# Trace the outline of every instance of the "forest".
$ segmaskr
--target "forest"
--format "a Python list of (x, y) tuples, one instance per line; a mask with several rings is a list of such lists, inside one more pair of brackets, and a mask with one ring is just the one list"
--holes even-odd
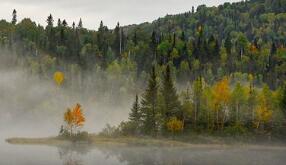
[[(221, 132), (232, 135), (250, 133), (268, 135), (279, 135), (286, 134), (285, 122), (286, 104), (286, 0), (248, 0), (234, 3), (227, 3), (214, 7), (208, 7), (202, 4), (196, 8), (190, 6), (190, 11), (175, 15), (167, 15), (150, 23), (144, 23), (137, 25), (121, 26), (119, 22), (115, 28), (109, 28), (101, 21), (98, 30), (92, 30), (85, 28), (83, 19), (69, 23), (63, 18), (55, 19), (51, 13), (46, 19), (46, 25), (40, 25), (28, 18), (18, 20), (18, 13), (15, 8), (12, 12), (11, 21), (0, 20), (0, 42), (1, 54), (11, 53), (19, 57), (16, 65), (22, 65), (28, 68), (27, 72), (44, 80), (48, 80), (58, 71), (65, 73), (65, 79), (70, 80), (64, 82), (61, 87), (71, 89), (75, 92), (88, 91), (92, 88), (97, 92), (102, 94), (102, 99), (114, 98), (112, 104), (120, 104), (120, 97), (133, 95), (135, 99), (129, 117), (129, 121), (123, 122), (117, 127), (107, 127), (101, 134), (111, 134), (159, 136), (185, 134), (192, 132), (203, 133), (212, 133)], [(65, 113), (65, 120), (69, 122), (70, 111)], [(80, 127), (85, 120), (81, 117)], [(74, 126), (67, 124), (70, 128)]]

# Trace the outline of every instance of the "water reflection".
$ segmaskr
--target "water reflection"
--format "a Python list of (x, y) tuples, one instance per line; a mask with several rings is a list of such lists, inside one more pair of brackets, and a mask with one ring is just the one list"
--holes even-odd
[(89, 165), (93, 164), (114, 165), (227, 165), (231, 164), (236, 165), (254, 165), (252, 164), (267, 165), (272, 164), (279, 165), (283, 165), (286, 160), (285, 155), (285, 149), (253, 149), (237, 147), (229, 148), (188, 148), (146, 147), (109, 146), (103, 146), (103, 145), (91, 147), (86, 145), (76, 145), (78, 146), (60, 147), (58, 148), (59, 156), (63, 163), (63, 165)]
[(71, 146), (62, 146), (58, 147), (59, 158), (63, 161), (63, 165), (84, 165), (83, 160), (84, 155), (85, 155), (89, 152), (91, 148), (86, 145), (73, 145)]

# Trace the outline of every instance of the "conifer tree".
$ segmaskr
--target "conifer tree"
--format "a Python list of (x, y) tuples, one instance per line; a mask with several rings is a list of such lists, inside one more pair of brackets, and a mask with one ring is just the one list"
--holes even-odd
[(178, 98), (177, 92), (172, 79), (171, 74), (170, 66), (168, 65), (167, 64), (166, 70), (163, 81), (163, 86), (161, 90), (161, 93), (163, 98), (162, 105), (162, 109), (163, 123), (164, 127), (163, 128), (166, 126), (166, 122), (172, 117), (175, 117), (181, 120), (183, 117), (182, 109), (181, 108), (181, 104)]
[(11, 22), (14, 26), (17, 22), (17, 11), (14, 9), (12, 13), (12, 22)]
[(80, 29), (84, 26), (83, 25), (81, 17), (78, 24), (78, 28)]
[(75, 22), (73, 22), (72, 24), (72, 28), (74, 31), (75, 27)]
[(158, 99), (158, 88), (157, 76), (155, 71), (155, 67), (153, 65), (152, 70), (148, 83), (148, 86), (143, 96), (141, 103), (141, 109), (143, 125), (143, 132), (147, 135), (149, 135), (156, 136), (158, 131), (158, 122), (157, 118), (159, 114)]
[(135, 131), (139, 131), (138, 130), (140, 127), (141, 121), (141, 117), (140, 108), (138, 95), (136, 95), (135, 102), (134, 102), (130, 113), (129, 114), (129, 119), (132, 123), (133, 124), (134, 124)]
[(68, 25), (65, 19), (64, 19), (62, 23), (63, 26), (66, 27)]
[(286, 83), (285, 83), (282, 89), (282, 97), (280, 102), (281, 108), (283, 112), (285, 117), (286, 117)]
[(120, 30), (120, 26), (119, 22), (118, 22), (114, 30), (115, 37), (114, 41), (113, 46), (115, 50), (116, 57), (120, 57), (121, 51), (121, 37)]
[(57, 24), (58, 27), (61, 27), (62, 23), (60, 18), (59, 17)]
[(133, 41), (134, 45), (137, 46), (138, 45), (137, 32), (136, 31), (134, 32)]
[(49, 27), (53, 27), (53, 23), (54, 21), (52, 15), (50, 14), (47, 19), (47, 23)]

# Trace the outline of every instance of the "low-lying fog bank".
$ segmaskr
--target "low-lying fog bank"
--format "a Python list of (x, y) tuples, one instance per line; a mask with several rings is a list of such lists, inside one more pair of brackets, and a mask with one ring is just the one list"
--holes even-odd
[(1, 63), (0, 72), (0, 128), (1, 136), (9, 137), (14, 136), (27, 136), (29, 137), (57, 135), (63, 122), (63, 115), (68, 107), (72, 107), (77, 103), (81, 103), (86, 118), (86, 122), (83, 130), (86, 130), (90, 132), (98, 132), (108, 123), (114, 125), (127, 118), (132, 98), (124, 98), (125, 102), (119, 105), (111, 105), (102, 102), (101, 95), (96, 94), (95, 89), (91, 89), (78, 92), (77, 93), (69, 91), (69, 89), (57, 87), (52, 77), (49, 79), (44, 80), (30, 74), (25, 67), (15, 65), (13, 58), (13, 56), (9, 57), (1, 55), (0, 58)]

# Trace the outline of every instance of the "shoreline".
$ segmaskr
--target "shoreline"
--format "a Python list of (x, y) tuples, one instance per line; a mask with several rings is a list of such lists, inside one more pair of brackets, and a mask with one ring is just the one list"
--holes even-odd
[(286, 150), (286, 144), (270, 143), (263, 144), (247, 143), (243, 142), (225, 143), (221, 142), (215, 143), (197, 143), (185, 142), (174, 140), (159, 138), (158, 139), (152, 138), (127, 137), (108, 137), (90, 136), (88, 141), (77, 141), (75, 142), (70, 140), (57, 137), (35, 138), (25, 138), (19, 137), (9, 138), (5, 140), (8, 143), (14, 145), (37, 145), (60, 146), (83, 145), (91, 147), (102, 146), (118, 146), (141, 147), (163, 147), (194, 148), (219, 149), (236, 148), (259, 149)]

